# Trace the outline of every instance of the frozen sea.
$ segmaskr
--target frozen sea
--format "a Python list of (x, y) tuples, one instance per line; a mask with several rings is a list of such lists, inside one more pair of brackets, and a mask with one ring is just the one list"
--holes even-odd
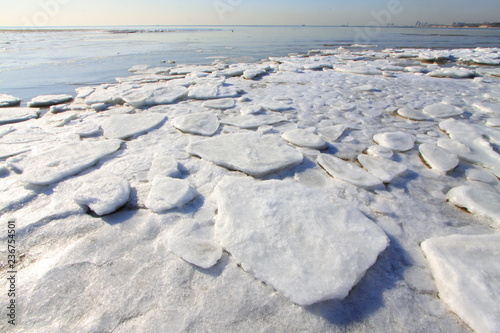
[(500, 52), (498, 30), (384, 29), (360, 46), (355, 27), (120, 27), (20, 32), (6, 31), (2, 33), (0, 110), (0, 331), (30, 332), (500, 332)]

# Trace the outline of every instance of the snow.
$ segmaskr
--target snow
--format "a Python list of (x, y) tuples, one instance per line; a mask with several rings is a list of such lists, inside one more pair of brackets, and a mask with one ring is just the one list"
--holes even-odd
[(475, 331), (480, 332), (491, 333), (500, 331), (500, 302), (500, 266), (497, 261), (500, 254), (500, 234), (490, 234), (488, 235), (454, 235), (429, 239), (422, 243), (422, 248), (427, 258), (437, 285), (440, 297), (449, 307), (453, 311)]
[(188, 97), (194, 99), (205, 100), (210, 99), (229, 98), (238, 97), (240, 94), (239, 90), (233, 87), (229, 86), (224, 86), (219, 83), (214, 83), (216, 84), (197, 85), (189, 88), (189, 92)]
[(406, 118), (412, 120), (425, 120), (429, 119), (429, 117), (421, 111), (416, 109), (414, 109), (407, 107), (403, 107), (398, 110), (398, 113), (401, 117)]
[(338, 140), (348, 128), (348, 126), (343, 124), (339, 124), (339, 125), (330, 126), (326, 127), (323, 127), (318, 130), (319, 135), (329, 142), (334, 142)]
[(163, 123), (167, 117), (163, 115), (153, 113), (149, 114), (134, 114), (114, 115), (108, 118), (101, 124), (104, 132), (104, 136), (109, 139), (125, 139), (151, 130)]
[(464, 111), (456, 106), (444, 103), (437, 103), (425, 107), (423, 110), (424, 113), (429, 115), (429, 116), (437, 118), (448, 118), (458, 116), (460, 116)]
[(500, 193), (490, 186), (484, 185), (461, 185), (463, 186), (455, 187), (448, 192), (447, 196), (452, 203), (460, 207), (463, 207), (472, 213), (488, 217), (495, 221), (500, 226)]
[(395, 162), (385, 158), (367, 155), (359, 155), (358, 160), (362, 165), (365, 169), (385, 183), (389, 183), (396, 177), (404, 173), (407, 169), (407, 167), (401, 163)]
[(242, 115), (226, 117), (221, 121), (223, 124), (235, 126), (244, 129), (252, 129), (257, 128), (264, 125), (272, 125), (287, 121), (286, 118), (278, 114), (260, 114), (256, 115), (250, 114), (245, 114), (247, 115)]
[(180, 178), (181, 174), (179, 168), (179, 164), (177, 160), (171, 156), (165, 155), (156, 155), (148, 173), (148, 180), (153, 181), (155, 177), (159, 175), (167, 177), (176, 178)]
[(192, 143), (185, 149), (189, 154), (203, 158), (231, 170), (238, 170), (253, 176), (260, 176), (284, 169), (303, 162), (303, 155), (293, 148), (289, 146), (277, 135), (261, 135), (257, 133), (239, 133), (235, 134), (220, 135), (216, 137), (198, 141)]
[(0, 94), (0, 107), (11, 107), (16, 106), (20, 104), (22, 100), (19, 98), (15, 97), (11, 95), (4, 94)]
[(367, 154), (369, 155), (383, 158), (388, 159), (392, 158), (394, 154), (392, 150), (389, 148), (377, 145), (372, 145), (374, 146), (370, 146), (367, 150)]
[(205, 136), (211, 136), (215, 134), (219, 128), (220, 124), (218, 117), (216, 115), (209, 113), (197, 113), (195, 114), (190, 114), (178, 117), (175, 118), (172, 123), (173, 126), (183, 132), (187, 133), (200, 135)]
[(48, 107), (54, 105), (65, 103), (70, 101), (73, 100), (73, 96), (65, 94), (60, 94), (62, 95), (42, 95), (34, 98), (29, 102), (28, 103), (28, 107)]
[(130, 195), (130, 185), (125, 179), (111, 174), (103, 173), (99, 173), (83, 179), (74, 195), (74, 201), (81, 205), (87, 206), (99, 216), (106, 215), (112, 213), (127, 203)]
[(327, 144), (324, 140), (314, 133), (314, 129), (311, 131), (307, 129), (297, 129), (291, 130), (286, 132), (282, 134), (282, 138), (286, 141), (294, 145), (299, 147), (315, 149), (322, 150), (327, 148)]
[(26, 121), (32, 119), (38, 118), (40, 112), (38, 109), (26, 108), (0, 108), (0, 125), (8, 124)]
[(454, 169), (459, 164), (459, 160), (456, 154), (450, 152), (436, 145), (432, 144), (423, 144), (419, 146), (419, 150), (423, 158), (431, 167), (431, 168), (439, 171), (445, 173)]
[(193, 200), (198, 196), (198, 192), (193, 188), (184, 180), (157, 175), (152, 182), (152, 187), (146, 202), (146, 207), (157, 213), (164, 212), (172, 209), (181, 207)]
[(213, 196), (218, 208), (215, 225), (216, 236), (244, 270), (273, 287), (299, 305), (308, 305), (330, 299), (344, 299), (352, 288), (360, 281), (368, 268), (374, 264), (378, 256), (388, 245), (388, 239), (383, 231), (349, 204), (291, 181), (258, 181), (251, 178), (227, 177), (220, 182), (214, 192)]
[(41, 153), (28, 156), (23, 162), (24, 167), (23, 176), (23, 180), (27, 183), (38, 185), (46, 185), (51, 184), (70, 176), (77, 174), (95, 164), (102, 158), (118, 150), (121, 146), (121, 142), (117, 140), (108, 140), (97, 142), (77, 142), (60, 145)]
[(210, 100), (203, 103), (202, 105), (207, 108), (215, 109), (220, 110), (224, 110), (233, 108), (236, 105), (234, 99), (230, 98), (226, 98), (224, 99)]
[(320, 166), (325, 169), (325, 171), (333, 177), (341, 179), (350, 183), (357, 186), (364, 187), (372, 187), (377, 186), (382, 184), (381, 180), (370, 173), (355, 165), (333, 156), (325, 154), (321, 154), (318, 158), (317, 161)]
[(123, 96), (123, 100), (129, 104), (133, 106), (138, 108), (148, 106), (152, 106), (160, 104), (171, 104), (178, 100), (183, 98), (187, 96), (188, 92), (187, 88), (181, 87), (172, 87), (166, 86), (162, 85), (147, 85), (143, 87), (129, 90)]
[(400, 151), (404, 152), (413, 149), (414, 145), (416, 139), (414, 135), (399, 131), (397, 132), (388, 132), (376, 134), (373, 138), (374, 141), (380, 145), (393, 150)]

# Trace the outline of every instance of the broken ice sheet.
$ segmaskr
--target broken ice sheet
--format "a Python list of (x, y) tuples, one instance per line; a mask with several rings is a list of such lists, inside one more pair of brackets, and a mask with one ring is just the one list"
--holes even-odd
[(311, 189), (293, 181), (259, 181), (249, 177), (228, 176), (221, 181), (216, 188), (212, 197), (218, 207), (215, 228), (216, 237), (224, 247), (246, 271), (262, 281), (271, 285), (298, 305), (308, 305), (328, 299), (343, 299), (365, 274), (366, 270), (374, 264), (378, 256), (388, 245), (389, 241), (382, 229), (368, 219), (358, 210), (346, 202), (337, 201), (323, 192)]

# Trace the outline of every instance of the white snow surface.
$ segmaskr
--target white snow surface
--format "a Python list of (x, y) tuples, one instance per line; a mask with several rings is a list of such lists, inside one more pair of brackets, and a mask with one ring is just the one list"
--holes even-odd
[[(8, 220), (15, 220), (18, 249), (18, 317), (17, 330), (25, 332), (191, 332), (393, 332), (448, 332), (469, 333), (489, 329), (472, 325), (471, 313), (487, 319), (495, 306), (479, 306), (474, 300), (496, 294), (495, 279), (483, 274), (480, 291), (463, 297), (476, 309), (461, 315), (438, 296), (437, 281), (452, 282), (451, 278), (435, 279), (420, 247), (424, 240), (457, 234), (477, 237), (498, 232), (498, 194), (500, 190), (500, 135), (495, 125), (500, 97), (500, 80), (495, 67), (478, 66), (476, 61), (491, 62), (500, 59), (499, 48), (442, 50), (388, 49), (383, 51), (349, 46), (266, 60), (258, 63), (226, 65), (222, 60), (211, 66), (180, 66), (168, 75), (169, 68), (139, 68), (133, 76), (97, 86), (78, 88), (75, 100), (54, 108), (58, 114), (19, 107), (0, 108), (0, 236), (0, 243), (6, 244)], [(350, 221), (354, 212), (357, 220), (368, 226), (361, 234), (380, 228), (392, 241), (377, 257), (378, 250), (360, 256), (364, 270), (345, 259), (348, 252), (323, 258), (341, 238), (331, 232), (344, 212)], [(247, 217), (234, 211), (231, 226), (259, 212), (259, 216), (232, 233), (263, 232), (253, 226), (267, 222), (280, 242), (270, 244), (265, 237), (257, 242), (262, 252), (249, 241), (241, 246), (243, 258), (221, 250), (222, 240), (215, 231), (223, 217), (217, 204), (234, 201), (229, 193), (237, 193), (240, 200), (234, 205), (250, 212)], [(285, 262), (293, 262), (277, 280), (289, 282), (293, 271), (314, 272), (304, 283), (290, 284), (289, 293), (238, 264), (268, 251), (266, 244), (280, 248), (268, 258), (291, 258), (285, 248), (297, 250), (304, 243), (309, 250)], [(101, 217), (72, 200), (79, 189), (87, 197), (94, 193), (107, 204), (116, 202), (102, 197), (98, 187), (117, 176), (131, 186), (128, 200), (114, 212)], [(280, 135), (296, 129), (313, 130), (330, 144), (322, 153), (335, 161), (335, 171), (358, 182), (367, 175), (375, 186), (360, 186), (330, 176), (317, 162), (325, 158), (318, 150), (290, 146)], [(133, 107), (122, 99), (130, 90), (143, 91), (179, 87), (192, 94), (163, 105)], [(209, 139), (175, 129), (175, 119), (191, 114), (212, 114), (222, 123)], [(415, 145), (432, 144), (458, 156), (460, 164), (446, 173), (429, 169)], [(368, 173), (356, 159), (365, 154), (382, 157), (407, 169), (386, 184), (369, 173), (385, 171), (382, 162)], [(451, 68), (440, 63), (421, 63), (420, 54), (426, 59), (455, 60), (477, 74), (475, 79), (431, 77), (422, 73)], [(341, 281), (333, 300), (319, 301), (332, 296), (334, 274), (321, 274), (325, 264), (339, 257), (354, 279)], [(190, 202), (171, 186), (152, 186), (156, 177), (173, 177), (198, 193)], [(273, 114), (280, 122), (253, 127), (228, 125), (238, 115), (257, 117)], [(495, 251), (491, 241), (483, 241), (474, 272), (492, 270), (497, 260), (481, 260)], [(422, 113), (426, 106), (443, 103), (464, 112), (446, 119)], [(158, 207), (171, 194), (181, 206), (157, 213), (148, 208), (150, 193), (158, 194)], [(234, 109), (209, 109), (203, 106), (206, 99), (236, 98)], [(103, 125), (116, 114), (135, 117), (115, 118), (114, 132), (128, 141), (106, 138)], [(354, 253), (373, 243), (355, 235), (357, 229), (348, 229)], [(299, 300), (313, 305), (296, 306), (290, 296), (301, 295), (302, 285), (317, 291)], [(473, 271), (453, 262), (456, 281), (465, 281)], [(374, 136), (385, 133), (404, 133), (394, 138), (383, 136), (392, 148), (374, 144)], [(260, 68), (267, 73), (256, 80), (245, 80), (242, 73)], [(0, 290), (9, 290), (6, 265), (0, 268)], [(256, 263), (251, 269), (261, 265), (270, 279), (277, 274), (275, 267)], [(280, 215), (289, 220), (273, 226), (270, 217)], [(90, 107), (99, 102), (109, 107), (98, 113)], [(87, 183), (82, 191), (83, 181), (96, 175), (109, 175)], [(6, 320), (1, 320), (0, 331), (11, 330)], [(324, 229), (311, 222), (323, 218)], [(241, 175), (231, 181), (223, 180), (228, 175)], [(227, 234), (225, 241), (241, 241)], [(350, 172), (364, 174), (357, 180)], [(459, 294), (472, 289), (458, 287)], [(274, 192), (275, 204), (269, 202)]]
[(213, 196), (218, 208), (215, 227), (216, 236), (242, 267), (257, 278), (271, 285), (294, 302), (301, 305), (307, 305), (330, 299), (344, 299), (352, 288), (363, 276), (365, 272), (376, 260), (378, 256), (388, 245), (388, 239), (381, 229), (362, 215), (360, 211), (351, 207), (346, 202), (335, 202), (335, 199), (291, 181), (258, 181), (251, 178), (227, 177), (220, 182), (214, 192)]
[(436, 145), (432, 144), (423, 144), (419, 146), (419, 150), (423, 158), (432, 168), (444, 173), (454, 169), (459, 163), (459, 160), (456, 154), (450, 152)]
[(104, 136), (109, 139), (123, 139), (146, 132), (159, 125), (166, 119), (166, 115), (152, 113), (144, 114), (141, 113), (137, 114), (114, 115), (105, 120), (102, 124), (102, 127), (104, 132)]
[(311, 131), (307, 129), (297, 129), (291, 130), (286, 132), (282, 134), (282, 138), (286, 141), (294, 145), (301, 147), (322, 150), (327, 148), (327, 144), (325, 140), (324, 140), (314, 133), (314, 129)]
[(153, 211), (158, 213), (181, 207), (196, 198), (199, 193), (184, 180), (157, 175), (152, 182), (152, 187), (146, 202), (146, 206)]
[(475, 331), (479, 333), (492, 333), (500, 331), (500, 266), (498, 260), (500, 253), (500, 234), (490, 234), (488, 235), (454, 235), (429, 239), (422, 243), (422, 248), (428, 260), (438, 288), (440, 298), (463, 320)]
[(350, 183), (357, 186), (364, 187), (371, 187), (381, 185), (382, 181), (378, 178), (353, 163), (348, 162), (336, 157), (329, 155), (325, 154), (321, 154), (317, 160), (318, 164), (329, 174), (333, 177), (341, 179)]
[(178, 117), (175, 118), (172, 123), (173, 126), (183, 132), (205, 136), (211, 136), (216, 133), (219, 128), (220, 124), (218, 117), (216, 115), (209, 113), (197, 113), (195, 114), (189, 114)]
[(374, 141), (380, 145), (393, 150), (400, 151), (406, 151), (411, 150), (414, 146), (415, 140), (415, 136), (405, 132), (400, 131), (396, 132), (389, 132), (376, 134), (373, 138)]

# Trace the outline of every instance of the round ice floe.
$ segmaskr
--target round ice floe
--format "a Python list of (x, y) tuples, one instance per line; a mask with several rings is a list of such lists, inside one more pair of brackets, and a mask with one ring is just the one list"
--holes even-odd
[(132, 114), (114, 115), (105, 120), (102, 125), (104, 132), (105, 138), (123, 139), (149, 131), (162, 123), (166, 119), (165, 115), (154, 113), (141, 113), (137, 114)]
[(463, 186), (457, 187), (450, 190), (447, 195), (450, 201), (457, 206), (466, 208), (468, 210), (473, 213), (489, 217), (498, 223), (500, 223), (500, 193), (496, 191), (493, 187), (487, 186), (478, 186), (465, 185)]
[(396, 177), (404, 173), (408, 168), (404, 165), (384, 158), (366, 155), (359, 155), (358, 160), (363, 166), (366, 169), (372, 174), (378, 178), (385, 183), (389, 183)]
[(346, 129), (348, 129), (348, 126), (343, 124), (338, 124), (340, 125), (336, 125), (325, 127), (323, 127), (318, 130), (319, 135), (329, 142), (334, 142), (339, 138), (342, 136)]
[(203, 103), (203, 107), (214, 109), (223, 110), (229, 109), (234, 107), (235, 105), (235, 100), (232, 98), (224, 98), (222, 99), (210, 100)]
[(146, 202), (146, 207), (158, 213), (181, 207), (193, 200), (198, 196), (198, 192), (185, 181), (183, 180), (157, 175), (152, 182), (152, 187)]
[(32, 155), (28, 157), (23, 161), (24, 165), (23, 180), (28, 183), (38, 185), (48, 185), (70, 176), (77, 174), (95, 164), (102, 158), (114, 152), (120, 148), (121, 144), (120, 140), (107, 140), (95, 142), (75, 142), (62, 145), (36, 155)]
[(0, 125), (13, 123), (22, 122), (31, 119), (38, 118), (40, 112), (38, 109), (24, 108), (0, 108)]
[(436, 104), (430, 105), (424, 108), (423, 111), (426, 115), (427, 114), (432, 117), (441, 118), (448, 118), (462, 115), (464, 111), (461, 109), (455, 106), (449, 104), (443, 103), (438, 103)]
[(197, 85), (189, 88), (189, 92), (188, 97), (194, 99), (198, 99), (202, 100), (209, 99), (228, 98), (232, 98), (236, 97), (240, 95), (240, 91), (234, 87), (227, 87), (220, 85), (204, 84), (206, 85)]
[(476, 75), (475, 71), (464, 68), (458, 67), (454, 67), (450, 68), (444, 68), (432, 71), (426, 75), (432, 77), (444, 78), (448, 77), (449, 78), (471, 78), (475, 76)]
[(265, 70), (257, 68), (258, 69), (248, 69), (244, 70), (243, 74), (242, 74), (244, 79), (251, 80), (252, 80), (257, 77), (263, 75), (267, 73)]
[(497, 183), (498, 179), (490, 173), (485, 170), (476, 168), (468, 168), (465, 173), (467, 181), (468, 180), (473, 181), (477, 181), (487, 183)]
[(212, 138), (191, 143), (186, 149), (189, 154), (201, 157), (214, 163), (232, 170), (238, 170), (253, 176), (260, 176), (283, 169), (296, 164), (302, 163), (303, 159), (303, 155), (293, 148), (288, 145), (281, 139), (279, 135), (265, 135), (253, 133), (242, 133), (222, 135)]
[(371, 187), (381, 185), (382, 181), (378, 178), (374, 176), (370, 173), (355, 165), (330, 155), (324, 154), (320, 154), (317, 160), (318, 164), (329, 174), (333, 177), (336, 177), (343, 180), (360, 187)]
[(280, 112), (289, 111), (293, 109), (293, 106), (289, 105), (279, 102), (267, 102), (269, 103), (264, 103), (263, 106), (266, 109), (271, 111)]
[(171, 251), (186, 261), (201, 268), (207, 269), (215, 265), (222, 256), (222, 248), (220, 245), (213, 241), (201, 239), (194, 237), (174, 236), (169, 239), (168, 245)]
[(423, 242), (421, 246), (429, 262), (439, 293), (439, 297), (470, 327), (477, 332), (500, 332), (500, 323), (498, 319), (500, 315), (500, 309), (499, 305), (500, 299), (500, 266), (498, 258), (500, 257), (500, 234), (490, 234), (486, 235), (455, 235), (430, 239)]
[(425, 114), (422, 111), (407, 107), (403, 107), (398, 110), (398, 113), (401, 117), (406, 118), (412, 120), (426, 120), (430, 118)]
[(251, 115), (260, 114), (263, 110), (262, 106), (258, 105), (250, 105), (242, 108), (241, 107), (240, 113), (243, 115)]
[(161, 175), (166, 177), (177, 178), (181, 176), (179, 168), (179, 164), (176, 159), (170, 156), (162, 155), (157, 155), (154, 160), (148, 174), (148, 180), (153, 181), (157, 175)]
[(206, 136), (210, 136), (216, 133), (220, 125), (219, 120), (216, 115), (208, 113), (197, 113), (195, 114), (190, 114), (178, 117), (173, 120), (172, 125), (176, 128), (183, 132), (188, 133)]
[(321, 150), (327, 148), (327, 142), (321, 138), (313, 132), (305, 129), (296, 129), (288, 131), (282, 134), (282, 138), (286, 141), (294, 145), (301, 147)]
[(0, 107), (9, 107), (16, 106), (20, 104), (22, 100), (21, 99), (10, 95), (4, 94), (0, 94)]
[(393, 157), (393, 151), (389, 148), (378, 145), (372, 145), (374, 146), (370, 146), (367, 150), (367, 154), (372, 155), (370, 156), (375, 156), (387, 159), (389, 159)]
[(262, 281), (270, 285), (299, 305), (307, 305), (330, 299), (342, 299), (346, 297), (353, 286), (359, 282), (368, 268), (374, 264), (378, 256), (388, 245), (388, 238), (380, 228), (347, 202), (335, 202), (335, 198), (317, 189), (311, 189), (294, 181), (256, 181), (249, 177), (226, 177), (217, 186), (212, 197), (216, 202), (218, 209), (215, 226), (215, 235), (225, 248), (246, 271)]
[(286, 121), (286, 118), (278, 114), (256, 114), (258, 115), (246, 114), (248, 115), (233, 116), (227, 117), (221, 120), (221, 123), (228, 125), (235, 126), (244, 129), (250, 129), (257, 128), (264, 125), (272, 125)]
[(73, 96), (65, 94), (61, 94), (63, 95), (44, 95), (33, 98), (28, 104), (29, 107), (46, 107), (59, 104), (65, 103), (70, 101), (73, 100)]
[(373, 140), (380, 145), (397, 151), (406, 151), (411, 150), (414, 146), (416, 138), (412, 135), (408, 133), (403, 132), (389, 132), (377, 134), (373, 137)]
[(101, 131), (101, 126), (94, 123), (90, 121), (87, 121), (77, 125), (75, 130), (74, 133), (82, 137), (87, 137), (95, 135)]
[(459, 160), (456, 154), (452, 153), (447, 150), (433, 144), (425, 143), (419, 146), (419, 150), (423, 158), (431, 167), (431, 168), (439, 171), (445, 173), (449, 171), (454, 169), (458, 164)]
[(130, 185), (125, 179), (111, 174), (99, 174), (86, 178), (73, 196), (75, 202), (81, 205), (87, 206), (99, 216), (110, 214), (127, 203), (130, 195)]
[(171, 104), (184, 97), (188, 95), (188, 91), (185, 87), (177, 86), (172, 87), (166, 86), (162, 86), (152, 85), (150, 86), (145, 86), (140, 88), (132, 89), (124, 93), (122, 97), (124, 101), (135, 107), (152, 106), (162, 104)]

